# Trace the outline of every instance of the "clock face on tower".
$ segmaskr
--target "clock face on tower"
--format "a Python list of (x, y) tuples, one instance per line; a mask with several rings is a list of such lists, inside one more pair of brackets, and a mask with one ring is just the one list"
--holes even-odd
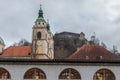
[(37, 41), (37, 45), (40, 46), (42, 45), (42, 43), (39, 39), (39, 41)]

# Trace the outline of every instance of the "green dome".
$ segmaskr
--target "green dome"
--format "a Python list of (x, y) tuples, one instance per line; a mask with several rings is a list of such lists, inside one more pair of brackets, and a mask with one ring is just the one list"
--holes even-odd
[(4, 42), (2, 38), (0, 36), (0, 44), (4, 44)]
[(36, 19), (36, 22), (45, 22), (44, 18), (40, 17)]

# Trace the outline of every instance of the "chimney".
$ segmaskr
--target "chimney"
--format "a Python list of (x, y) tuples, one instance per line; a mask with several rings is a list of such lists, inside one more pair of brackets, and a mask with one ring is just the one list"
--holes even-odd
[(103, 59), (103, 56), (100, 56), (100, 59)]
[(78, 46), (77, 51), (79, 51), (79, 47)]
[(89, 58), (89, 56), (86, 56), (86, 60), (90, 59)]

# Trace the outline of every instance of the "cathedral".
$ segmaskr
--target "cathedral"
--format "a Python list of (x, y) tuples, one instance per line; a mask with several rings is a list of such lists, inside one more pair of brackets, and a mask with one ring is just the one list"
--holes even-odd
[[(120, 58), (119, 56), (114, 54), (105, 48), (99, 45), (100, 44), (95, 44), (91, 41), (88, 42), (85, 38), (85, 34), (82, 32), (81, 31), (80, 35), (76, 35), (79, 37), (80, 41), (76, 42), (76, 45), (78, 45), (76, 51), (71, 54), (67, 57), (59, 59), (55, 58), (55, 52), (56, 54), (58, 49), (62, 50), (63, 46), (61, 49), (59, 48), (58, 47), (56, 51), (54, 47), (55, 40), (54, 42), (54, 36), (51, 31), (50, 29), (50, 25), (48, 20), (46, 21), (43, 15), (43, 11), (41, 5), (40, 7), (38, 17), (35, 21), (35, 23), (32, 29), (33, 29), (32, 36), (32, 42), (31, 40), (32, 45), (26, 46), (11, 46), (7, 48), (5, 48), (5, 44), (4, 40), (0, 37), (0, 80), (120, 80)], [(79, 46), (80, 42), (81, 42), (82, 46)], [(64, 54), (59, 52), (59, 54)], [(94, 35), (92, 38), (94, 39)], [(72, 37), (70, 36), (69, 36), (70, 38)]]

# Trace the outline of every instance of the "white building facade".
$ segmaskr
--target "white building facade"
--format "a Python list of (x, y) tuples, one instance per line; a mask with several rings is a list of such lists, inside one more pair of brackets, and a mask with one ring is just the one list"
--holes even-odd
[[(37, 60), (32, 61), (24, 60), (1, 60), (0, 69), (4, 69), (9, 73), (10, 77), (9, 79), (1, 79), (4, 80), (120, 80), (120, 65), (118, 61), (114, 61), (114, 62), (109, 61), (105, 62), (106, 61), (101, 62), (97, 61), (78, 61), (58, 60), (51, 61), (41, 60), (43, 61)], [(45, 78), (45, 79), (41, 77), (41, 79), (38, 79), (35, 77), (31, 79), (25, 79), (25, 75), (27, 74), (29, 75), (33, 72), (29, 73), (26, 72), (32, 69), (39, 69), (44, 72)], [(98, 70), (104, 70), (111, 71), (112, 73), (112, 75), (110, 74), (112, 76), (114, 76), (114, 79), (110, 78), (112, 79), (102, 78), (104, 79), (95, 79), (96, 72), (100, 71)], [(77, 71), (79, 73), (80, 77), (80, 79), (69, 78), (67, 77), (68, 79), (60, 79), (60, 74), (63, 72), (64, 75), (64, 70), (68, 70), (67, 69), (71, 70), (70, 75), (68, 71), (68, 75), (67, 74), (67, 73), (65, 74), (68, 76), (77, 75), (75, 71)], [(102, 74), (104, 73), (100, 73), (105, 76), (110, 75), (108, 73)]]

